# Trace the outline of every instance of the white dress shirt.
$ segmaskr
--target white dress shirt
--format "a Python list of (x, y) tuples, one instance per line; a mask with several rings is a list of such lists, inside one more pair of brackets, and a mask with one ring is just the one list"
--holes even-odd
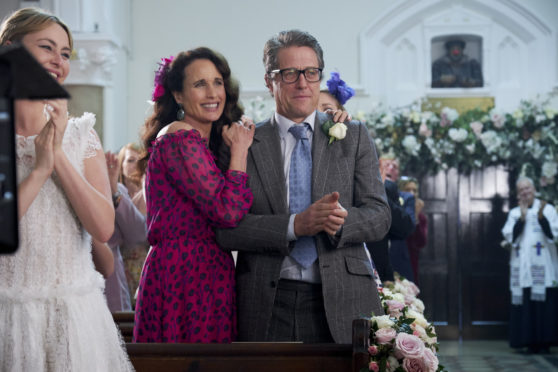
[[(294, 122), (275, 112), (275, 120), (278, 125), (286, 186), (287, 194), (287, 202), (289, 199), (289, 179), (291, 156), (297, 141), (294, 136), (289, 132), (289, 128), (293, 125), (300, 124)], [(288, 255), (283, 261), (280, 274), (280, 278), (315, 283), (321, 282), (319, 268), (317, 259), (310, 267), (305, 268)], [(313, 111), (302, 123), (308, 123), (311, 129), (307, 133), (309, 144), (311, 149), (314, 130), (314, 126), (316, 111)], [(296, 236), (294, 232), (294, 219), (297, 214), (291, 214), (286, 238), (290, 241), (296, 240)]]

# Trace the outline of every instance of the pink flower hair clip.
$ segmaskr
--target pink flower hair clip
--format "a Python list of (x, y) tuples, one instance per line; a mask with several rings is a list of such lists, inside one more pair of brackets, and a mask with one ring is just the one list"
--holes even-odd
[(154, 88), (152, 94), (152, 101), (157, 101), (160, 97), (164, 95), (165, 91), (163, 84), (164, 75), (167, 73), (170, 64), (173, 60), (175, 56), (171, 56), (167, 58), (161, 58), (161, 62), (159, 63), (159, 67), (155, 73), (154, 84)]

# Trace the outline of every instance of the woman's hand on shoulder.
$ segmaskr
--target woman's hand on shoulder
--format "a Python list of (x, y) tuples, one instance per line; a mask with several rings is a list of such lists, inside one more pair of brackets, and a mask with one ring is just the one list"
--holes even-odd
[(337, 110), (329, 109), (324, 112), (326, 113), (332, 117), (332, 119), (335, 123), (342, 122), (351, 121), (352, 119), (351, 115), (346, 111), (340, 110), (341, 109)]
[(180, 130), (190, 130), (194, 129), (191, 125), (186, 123), (182, 121), (175, 121), (171, 123), (162, 128), (157, 135), (157, 138), (162, 136), (166, 134), (174, 133)]
[(242, 116), (240, 120), (235, 122), (228, 125), (223, 126), (222, 133), (223, 139), (226, 145), (230, 147), (232, 151), (234, 148), (238, 148), (243, 150), (247, 150), (252, 144), (253, 138), (255, 131), (255, 125), (252, 119), (246, 116)]

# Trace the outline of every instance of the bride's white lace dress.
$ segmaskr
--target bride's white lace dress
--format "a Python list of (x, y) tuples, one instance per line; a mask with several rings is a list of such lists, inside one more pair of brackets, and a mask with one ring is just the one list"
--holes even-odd
[[(54, 172), (46, 182), (20, 222), (20, 246), (16, 254), (9, 256), (0, 256), (0, 371), (34, 371), (73, 371), (129, 371), (133, 369), (123, 348), (122, 340), (108, 309), (103, 292), (104, 280), (95, 270), (92, 262), (90, 236), (84, 229), (74, 212)], [(95, 155), (95, 151), (102, 147), (93, 129), (95, 118), (93, 114), (86, 113), (80, 118), (74, 118), (69, 121), (63, 141), (63, 148), (68, 158), (83, 176), (84, 159)], [(34, 136), (28, 137), (16, 136), (18, 184), (27, 177), (35, 164)]]

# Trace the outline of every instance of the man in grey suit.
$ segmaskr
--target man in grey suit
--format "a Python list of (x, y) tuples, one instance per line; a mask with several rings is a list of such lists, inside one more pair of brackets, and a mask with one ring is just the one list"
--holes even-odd
[[(239, 341), (287, 341), (351, 343), (352, 319), (383, 314), (370, 262), (362, 242), (381, 240), (389, 229), (391, 217), (378, 167), (376, 151), (365, 127), (357, 122), (346, 123), (346, 136), (331, 143), (322, 126), (331, 116), (316, 111), (324, 63), (322, 50), (315, 37), (297, 30), (281, 32), (269, 40), (264, 47), (265, 82), (276, 103), (276, 111), (273, 117), (258, 124), (247, 162), (247, 172), (250, 176), (249, 184), (254, 196), (252, 209), (236, 228), (217, 230), (218, 243), (225, 249), (238, 251), (236, 273)], [(304, 185), (308, 186), (308, 202), (300, 202), (302, 194), (306, 193)], [(295, 135), (296, 127), (304, 127), (302, 138)], [(296, 212), (295, 204), (304, 206)]]

